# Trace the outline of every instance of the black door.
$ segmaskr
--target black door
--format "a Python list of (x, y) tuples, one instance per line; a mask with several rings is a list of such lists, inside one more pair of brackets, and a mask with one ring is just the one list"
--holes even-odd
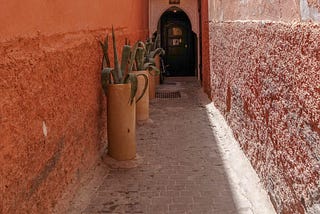
[(192, 39), (192, 31), (190, 22), (186, 14), (182, 11), (178, 12), (167, 11), (163, 16), (161, 20), (162, 26), (161, 35), (162, 33), (162, 45), (166, 52), (164, 59), (165, 63), (167, 66), (166, 70), (168, 76), (195, 76), (194, 65), (195, 58), (194, 51), (194, 43)]

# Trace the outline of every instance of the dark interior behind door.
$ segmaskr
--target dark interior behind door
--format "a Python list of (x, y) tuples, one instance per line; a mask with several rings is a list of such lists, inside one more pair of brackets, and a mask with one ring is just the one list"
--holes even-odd
[(177, 12), (168, 11), (162, 16), (161, 21), (161, 35), (162, 45), (166, 52), (164, 59), (165, 63), (167, 66), (167, 75), (172, 76), (195, 76), (195, 63), (194, 44), (191, 26), (190, 21), (185, 13), (181, 11)]

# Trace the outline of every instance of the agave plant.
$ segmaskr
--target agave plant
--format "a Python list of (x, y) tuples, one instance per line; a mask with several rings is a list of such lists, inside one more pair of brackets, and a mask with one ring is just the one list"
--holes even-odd
[(114, 30), (112, 26), (112, 40), (113, 44), (114, 62), (114, 68), (111, 67), (108, 52), (108, 34), (105, 38), (104, 42), (99, 41), (103, 51), (102, 71), (101, 74), (101, 80), (103, 89), (106, 94), (107, 92), (107, 88), (108, 84), (122, 84), (131, 83), (131, 88), (130, 103), (132, 104), (137, 92), (137, 87), (138, 83), (137, 76), (143, 76), (146, 83), (141, 96), (137, 99), (136, 103), (141, 99), (145, 92), (147, 88), (148, 79), (146, 75), (142, 74), (137, 75), (129, 72), (127, 70), (128, 63), (131, 52), (131, 47), (128, 42), (126, 38), (126, 43), (123, 47), (122, 52), (121, 64), (119, 64), (118, 56), (117, 51), (116, 44), (116, 40)]
[(110, 61), (108, 55), (108, 50), (109, 44), (108, 46), (109, 35), (107, 34), (103, 42), (101, 41), (99, 41), (103, 52), (102, 67), (102, 69), (106, 67), (111, 67), (110, 65)]
[(155, 66), (155, 62), (154, 59), (149, 56), (149, 53), (150, 47), (148, 43), (145, 44), (141, 41), (137, 41), (132, 50), (131, 55), (129, 67), (129, 71), (136, 70), (148, 70), (150, 74), (152, 74), (151, 71), (156, 71), (156, 75), (157, 74), (160, 72), (158, 68)]
[(163, 49), (159, 47), (158, 48), (159, 40), (159, 36), (158, 34), (155, 40), (155, 42), (152, 42), (152, 39), (148, 38), (146, 44), (147, 53), (148, 57), (154, 59), (156, 55), (163, 56), (165, 53), (164, 49)]

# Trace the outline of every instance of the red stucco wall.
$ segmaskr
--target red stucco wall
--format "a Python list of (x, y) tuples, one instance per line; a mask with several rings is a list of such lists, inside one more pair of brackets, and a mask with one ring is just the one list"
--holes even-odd
[(95, 164), (105, 143), (105, 113), (105, 100), (100, 84), (101, 50), (97, 39), (102, 39), (113, 24), (117, 28), (118, 42), (119, 48), (124, 42), (124, 38), (128, 37), (132, 42), (138, 39), (145, 39), (148, 34), (148, 0), (119, 0), (115, 2), (110, 2), (99, 0), (89, 1), (47, 1), (33, 0), (23, 4), (18, 0), (3, 1), (0, 10), (0, 125), (0, 167), (0, 213), (49, 213), (68, 185), (77, 183), (84, 172)]
[(303, 24), (256, 22), (211, 22), (210, 27), (210, 50), (212, 98), (216, 105), (225, 116), (241, 146), (262, 180), (276, 208), (279, 213), (303, 213), (307, 209), (320, 202), (320, 146), (320, 40), (320, 28), (318, 24), (307, 23)]

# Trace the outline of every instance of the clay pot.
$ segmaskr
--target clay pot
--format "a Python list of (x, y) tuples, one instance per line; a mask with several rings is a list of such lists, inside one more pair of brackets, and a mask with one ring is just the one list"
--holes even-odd
[[(149, 118), (149, 83), (150, 81), (149, 76), (149, 72), (147, 71), (134, 71), (131, 73), (137, 74), (135, 75), (144, 74), (148, 77), (148, 84), (147, 89), (142, 97), (136, 104), (136, 120), (139, 121), (147, 121)], [(145, 86), (145, 78), (142, 76), (137, 76), (138, 82), (138, 86), (137, 91), (136, 98), (139, 98), (141, 95)]]
[(107, 120), (108, 142), (108, 152), (111, 157), (117, 160), (129, 160), (135, 158), (136, 154), (136, 113), (135, 115), (136, 107), (135, 99), (131, 105), (130, 101), (131, 83), (126, 84), (112, 84), (108, 85), (107, 96)]
[[(155, 64), (156, 66), (159, 70), (160, 72), (160, 56), (158, 55), (156, 55), (154, 59), (155, 60)], [(155, 84), (157, 87), (160, 83), (160, 75), (161, 74), (155, 76)]]
[(149, 71), (149, 99), (153, 99), (155, 98), (156, 90), (156, 83), (155, 85), (156, 79), (155, 81), (156, 76), (158, 76), (155, 71), (151, 71), (150, 73)]

